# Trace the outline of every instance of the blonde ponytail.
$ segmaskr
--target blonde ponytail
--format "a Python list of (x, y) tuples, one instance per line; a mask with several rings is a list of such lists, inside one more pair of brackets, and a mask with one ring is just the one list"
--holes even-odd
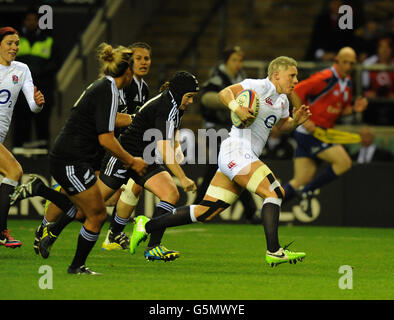
[(97, 57), (100, 63), (100, 70), (99, 76), (102, 77), (106, 75), (109, 75), (113, 77), (117, 77), (122, 76), (128, 67), (132, 68), (133, 61), (132, 56), (133, 51), (123, 46), (119, 46), (114, 49), (109, 43), (103, 42), (98, 46), (97, 53)]

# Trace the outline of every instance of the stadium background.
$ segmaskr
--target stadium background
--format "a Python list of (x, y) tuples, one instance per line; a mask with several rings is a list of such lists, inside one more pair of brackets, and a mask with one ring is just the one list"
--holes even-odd
[[(310, 41), (314, 20), (327, 1), (300, 0), (190, 1), (170, 0), (166, 1), (144, 0), (49, 0), (34, 2), (38, 5), (47, 4), (53, 8), (53, 34), (60, 43), (63, 63), (57, 74), (56, 104), (51, 120), (52, 143), (67, 116), (69, 109), (80, 94), (81, 90), (97, 77), (97, 63), (94, 50), (99, 42), (105, 41), (114, 44), (129, 44), (136, 41), (145, 41), (153, 47), (151, 71), (146, 79), (154, 96), (159, 87), (175, 70), (186, 69), (196, 74), (201, 84), (207, 79), (210, 68), (216, 64), (224, 47), (228, 45), (240, 45), (246, 53), (245, 70), (250, 77), (265, 77), (266, 62), (279, 55), (291, 56), (300, 61), (300, 80), (326, 65), (304, 60)], [(281, 214), (281, 222), (288, 224), (305, 224), (334, 226), (394, 227), (394, 209), (386, 200), (392, 195), (391, 185), (394, 180), (394, 163), (374, 163), (360, 166), (355, 165), (352, 170), (324, 189), (313, 201), (313, 216), (309, 217), (294, 203), (285, 206)], [(380, 145), (394, 153), (394, 102), (389, 100), (371, 102), (370, 111), (361, 118), (342, 123), (337, 127), (355, 132), (362, 122), (373, 125)], [(25, 11), (33, 2), (21, 0), (0, 0), (1, 24), (19, 28)], [(40, 174), (50, 183), (47, 158), (30, 150), (24, 150), (16, 156), (23, 166), (25, 174), (22, 181), (32, 172)], [(23, 201), (11, 209), (10, 218), (39, 218), (43, 214), (42, 199), (35, 198)], [(358, 23), (360, 8), (364, 8), (364, 16), (373, 9), (384, 16), (389, 0), (374, 1), (353, 1), (354, 24)], [(183, 126), (196, 131), (203, 126), (198, 101), (184, 116)], [(292, 162), (285, 160), (267, 162), (282, 181), (287, 181), (292, 175)], [(218, 217), (218, 221), (243, 222), (242, 205), (237, 204)], [(136, 212), (150, 215), (156, 200), (146, 191)], [(203, 170), (202, 165), (195, 166), (185, 165), (185, 169), (195, 181), (200, 182)], [(354, 76), (356, 93), (361, 93), (360, 81), (362, 66), (358, 65)], [(193, 202), (193, 196), (185, 194), (180, 190), (181, 196), (180, 205)], [(255, 198), (258, 209), (262, 200)], [(9, 136), (5, 144), (11, 148)]]

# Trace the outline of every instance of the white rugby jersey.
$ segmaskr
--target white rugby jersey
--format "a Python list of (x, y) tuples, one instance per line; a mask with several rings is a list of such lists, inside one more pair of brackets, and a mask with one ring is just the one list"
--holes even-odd
[(272, 128), (281, 118), (287, 118), (289, 115), (289, 102), (287, 96), (284, 94), (278, 94), (274, 85), (268, 78), (262, 79), (246, 79), (239, 83), (245, 90), (250, 89), (255, 91), (259, 97), (260, 105), (258, 115), (252, 125), (246, 128), (242, 129), (232, 126), (229, 136), (235, 138), (245, 138), (249, 140), (251, 137), (251, 147), (253, 152), (258, 156), (260, 156), (266, 143)]
[(17, 61), (13, 61), (10, 66), (5, 66), (0, 63), (0, 142), (3, 143), (5, 139), (9, 129), (15, 104), (21, 89), (22, 89), (30, 108), (35, 113), (39, 112), (43, 109), (36, 105), (34, 98), (34, 86), (30, 70), (26, 64)]

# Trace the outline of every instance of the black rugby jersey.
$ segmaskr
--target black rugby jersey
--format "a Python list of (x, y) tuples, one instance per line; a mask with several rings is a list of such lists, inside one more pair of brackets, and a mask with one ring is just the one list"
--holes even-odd
[(149, 94), (149, 88), (147, 84), (143, 79), (139, 82), (134, 75), (132, 83), (126, 87), (121, 90), (121, 94), (123, 98), (122, 105), (119, 106), (119, 112), (123, 113), (132, 114), (148, 100)]
[[(146, 147), (154, 141), (163, 140), (169, 140), (174, 138), (175, 130), (179, 128), (183, 111), (178, 109), (178, 106), (173, 97), (170, 91), (166, 88), (163, 92), (151, 99), (143, 105), (137, 113), (131, 125), (121, 134), (119, 140), (124, 149), (134, 156), (142, 157)], [(144, 134), (150, 129), (152, 129), (152, 134), (149, 134), (149, 141), (144, 141)]]
[(100, 151), (101, 147), (98, 140), (98, 135), (114, 131), (115, 125), (115, 121), (118, 109), (119, 99), (119, 91), (116, 86), (114, 79), (110, 76), (106, 76), (94, 82), (86, 89), (75, 103), (65, 124), (55, 141), (53, 148), (50, 153), (51, 157), (61, 160), (69, 161), (92, 162)]
[[(119, 107), (118, 112), (122, 113), (126, 113), (131, 115), (137, 112), (140, 107), (148, 100), (149, 94), (149, 87), (143, 79), (139, 82), (134, 75), (134, 77), (130, 85), (120, 90), (120, 96)], [(115, 128), (115, 136), (118, 137), (126, 128)]]

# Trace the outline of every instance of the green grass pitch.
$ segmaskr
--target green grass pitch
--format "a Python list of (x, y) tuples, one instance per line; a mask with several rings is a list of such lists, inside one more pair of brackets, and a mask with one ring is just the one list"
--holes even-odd
[[(67, 227), (52, 248), (50, 257), (45, 260), (35, 254), (32, 248), (34, 233), (39, 221), (25, 220), (8, 220), (9, 227), (16, 238), (23, 241), (23, 247), (16, 249), (0, 248), (1, 269), (0, 276), (2, 287), (8, 289), (0, 291), (0, 299), (25, 300), (64, 300), (102, 300), (256, 300), (317, 299), (332, 300), (365, 299), (390, 300), (394, 298), (394, 257), (393, 253), (394, 241), (393, 229), (298, 226), (280, 226), (279, 233), (282, 245), (294, 240), (290, 250), (305, 251), (308, 257), (302, 262), (295, 265), (285, 264), (272, 268), (264, 263), (265, 241), (262, 227), (258, 225), (236, 224), (197, 224), (167, 229), (163, 243), (167, 247), (179, 250), (182, 255), (178, 260), (165, 263), (160, 261), (148, 262), (143, 258), (144, 244), (131, 256), (128, 251), (117, 251), (105, 252), (100, 248), (108, 228), (108, 222), (103, 228), (100, 236), (87, 261), (87, 267), (104, 274), (100, 277), (69, 275), (66, 271), (74, 255), (80, 224), (75, 221)], [(38, 272), (42, 265), (50, 266), (52, 273), (52, 289), (40, 288), (40, 278), (49, 274)], [(352, 289), (341, 289), (339, 285), (343, 276), (352, 277), (345, 283), (352, 284)], [(340, 273), (339, 268), (344, 265), (352, 266), (351, 272)], [(127, 226), (126, 233), (131, 232), (131, 227)]]

